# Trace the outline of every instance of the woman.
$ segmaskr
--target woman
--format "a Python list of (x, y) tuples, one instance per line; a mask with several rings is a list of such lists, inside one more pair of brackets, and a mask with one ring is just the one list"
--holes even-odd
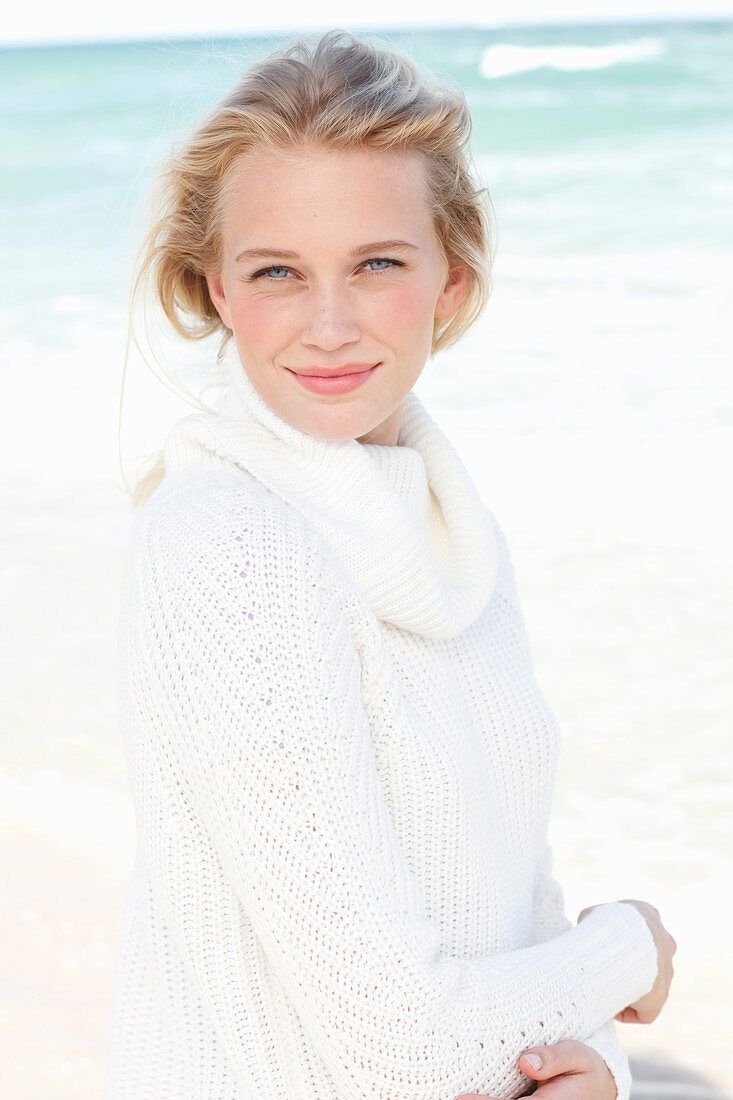
[(547, 1100), (612, 1100), (629, 1096), (628, 1066), (615, 1038), (612, 1017), (650, 1021), (666, 1000), (675, 945), (652, 906), (637, 901), (595, 905), (572, 927), (551, 874), (546, 835), (558, 739), (556, 725), (535, 683), (506, 544), (450, 443), (411, 391), (431, 352), (455, 340), (481, 311), (489, 286), (489, 224), (484, 197), (473, 181), (467, 149), (470, 120), (461, 95), (425, 83), (407, 60), (337, 31), (256, 65), (168, 162), (164, 208), (145, 247), (143, 265), (173, 326), (190, 338), (221, 332), (228, 392), (217, 411), (183, 417), (167, 437), (162, 462), (144, 484), (127, 560), (120, 635), (122, 708), (138, 825), (138, 850), (124, 921), (106, 1096), (112, 1098), (453, 1100), (460, 1095), (520, 1096), (534, 1087)]

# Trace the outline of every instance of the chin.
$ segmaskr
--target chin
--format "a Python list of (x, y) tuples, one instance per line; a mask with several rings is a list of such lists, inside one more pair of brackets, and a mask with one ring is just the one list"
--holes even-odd
[(307, 433), (332, 442), (340, 442), (351, 439), (357, 439), (374, 431), (379, 421), (373, 424), (371, 419), (350, 415), (344, 415), (346, 410), (337, 406), (321, 407), (314, 416), (313, 409), (310, 416), (306, 411), (299, 416), (296, 426)]

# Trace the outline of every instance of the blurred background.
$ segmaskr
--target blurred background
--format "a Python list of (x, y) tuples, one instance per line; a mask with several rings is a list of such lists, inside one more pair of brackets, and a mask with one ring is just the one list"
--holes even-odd
[[(509, 538), (539, 679), (565, 733), (550, 837), (570, 916), (596, 902), (636, 896), (655, 903), (678, 943), (675, 985), (661, 1018), (651, 1027), (617, 1026), (636, 1070), (635, 1098), (730, 1098), (733, 970), (729, 912), (733, 897), (733, 676), (733, 530), (730, 518), (733, 402), (729, 296), (733, 280), (733, 2), (549, 3), (417, 5), (410, 0), (373, 1), (364, 17), (343, 22), (343, 4), (314, 0), (307, 26), (299, 4), (242, 15), (242, 5), (222, 1), (213, 16), (178, 12), (173, 5), (63, 6), (42, 16), (30, 5), (4, 16), (0, 44), (2, 249), (0, 313), (0, 515), (2, 527), (2, 715), (0, 719), (0, 950), (2, 956), (0, 1095), (9, 1100), (90, 1100), (101, 1097), (114, 967), (135, 835), (117, 713), (115, 647), (122, 560), (132, 515), (117, 457), (117, 424), (127, 326), (126, 297), (133, 256), (145, 228), (153, 165), (250, 62), (296, 31), (337, 26), (386, 39), (466, 93), (475, 118), (475, 158), (494, 203), (499, 230), (494, 292), (484, 318), (460, 345), (429, 362), (416, 390), (455, 444)], [(171, 394), (134, 353), (124, 396), (121, 445), (127, 477), (191, 406)], [(215, 382), (211, 347), (186, 348), (162, 334), (157, 342), (163, 363), (194, 393)]]

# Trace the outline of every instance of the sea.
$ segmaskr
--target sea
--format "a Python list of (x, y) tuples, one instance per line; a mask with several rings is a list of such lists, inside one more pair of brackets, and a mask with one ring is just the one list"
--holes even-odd
[[(733, 961), (728, 912), (733, 899), (733, 523), (731, 513), (733, 462), (733, 22), (674, 22), (381, 32), (440, 79), (463, 87), (473, 115), (473, 155), (496, 221), (494, 288), (485, 314), (462, 342), (428, 362), (416, 390), (456, 446), (509, 540), (539, 683), (561, 722), (563, 741), (550, 837), (570, 916), (598, 901), (639, 896), (656, 904), (679, 946), (669, 1005), (652, 1027), (618, 1025), (636, 1072), (635, 1097), (724, 1098), (733, 1019)], [(132, 514), (126, 487), (176, 419), (216, 392), (212, 347), (175, 342), (152, 310), (147, 340), (139, 318), (126, 368), (129, 274), (149, 217), (151, 182), (161, 157), (234, 82), (240, 71), (283, 41), (243, 34), (236, 38), (0, 49), (0, 394), (0, 529), (2, 533), (2, 713), (0, 717), (0, 954), (4, 955), (0, 1009), (8, 1039), (0, 1066), (0, 1094), (6, 1098), (84, 1100), (101, 1095), (114, 964), (136, 836), (117, 712), (115, 647), (122, 560)]]

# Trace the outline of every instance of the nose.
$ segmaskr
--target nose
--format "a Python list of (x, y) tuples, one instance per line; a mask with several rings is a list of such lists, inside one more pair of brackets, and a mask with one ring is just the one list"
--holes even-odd
[(361, 332), (349, 294), (345, 289), (324, 288), (309, 294), (309, 309), (302, 328), (302, 341), (305, 346), (325, 351), (336, 351), (345, 346), (358, 342), (361, 337)]

